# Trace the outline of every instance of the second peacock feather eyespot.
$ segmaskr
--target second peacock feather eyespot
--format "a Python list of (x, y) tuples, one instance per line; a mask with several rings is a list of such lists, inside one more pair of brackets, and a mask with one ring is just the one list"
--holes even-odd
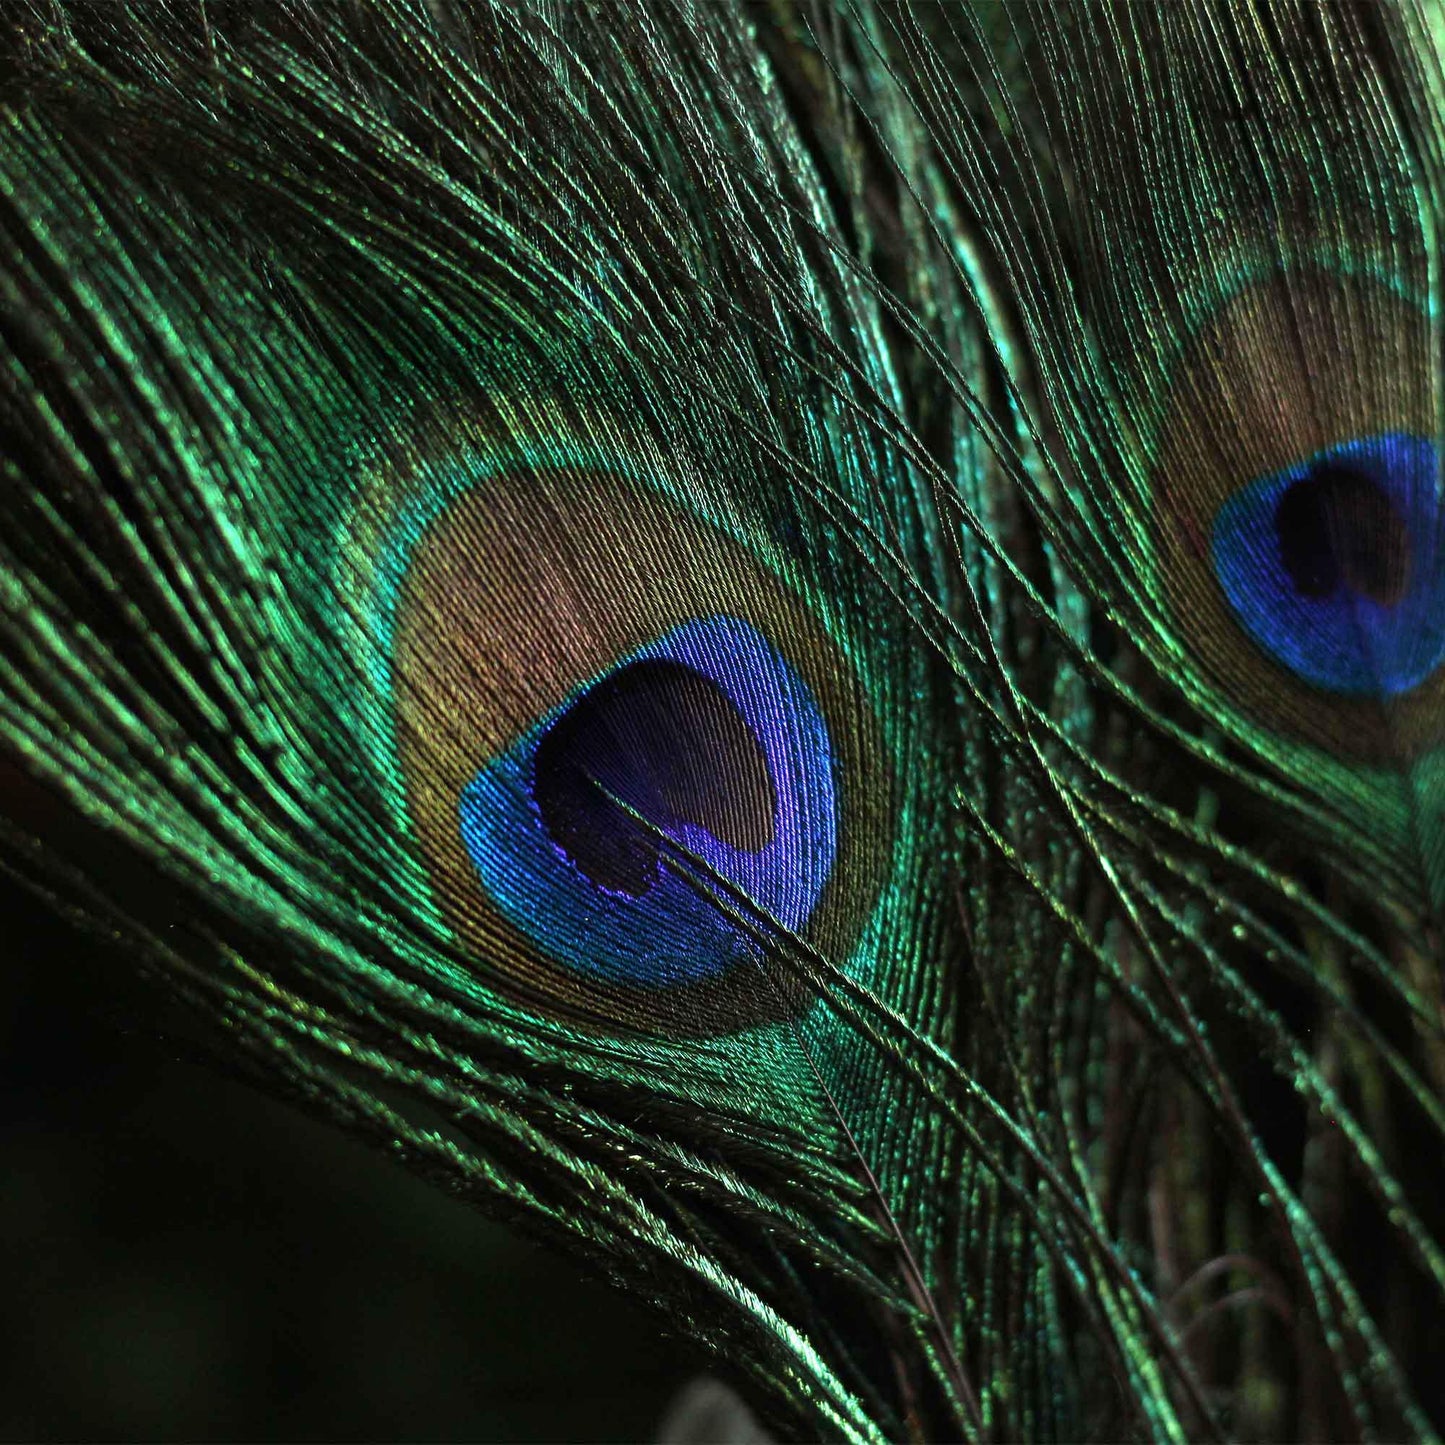
[(1445, 659), (1445, 569), (1442, 565), (1435, 447), (1421, 437), (1393, 433), (1350, 440), (1245, 485), (1224, 501), (1214, 520), (1211, 553), (1216, 575), (1238, 623), (1259, 647), (1305, 682), (1324, 691), (1344, 696), (1391, 698), (1421, 685)]
[(1233, 274), (1227, 297), (1211, 286), (1188, 304), (1192, 334), (1171, 361), (1150, 444), (1152, 494), (1158, 501), (1148, 590), (1165, 604), (1174, 638), (1188, 647), (1187, 684), (1222, 723), (1271, 733), (1283, 747), (1306, 744), (1345, 764), (1394, 769), (1441, 748), (1445, 674), (1445, 558), (1428, 307), (1383, 261), (1321, 249), (1315, 258), (1284, 266), (1269, 254), (1252, 257)]

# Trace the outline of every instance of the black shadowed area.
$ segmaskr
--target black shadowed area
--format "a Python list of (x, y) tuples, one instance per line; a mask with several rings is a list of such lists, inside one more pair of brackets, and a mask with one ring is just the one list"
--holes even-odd
[(124, 958), (49, 917), (29, 895), (0, 875), (0, 1201), (0, 1271), (10, 1294), (0, 1333), (0, 1441), (224, 1441), (247, 1440), (491, 1441), (644, 1440), (698, 1363), (631, 1300), (403, 1169), (390, 1157), (200, 1062), (188, 1044), (188, 1019), (135, 979)]

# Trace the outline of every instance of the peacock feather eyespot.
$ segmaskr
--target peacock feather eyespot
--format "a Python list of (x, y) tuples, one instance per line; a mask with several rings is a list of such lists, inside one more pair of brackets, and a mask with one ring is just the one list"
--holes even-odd
[(1429, 440), (1408, 434), (1390, 433), (1343, 442), (1292, 466), (1248, 482), (1219, 508), (1213, 526), (1212, 559), (1219, 582), (1238, 622), (1262, 650), (1301, 679), (1326, 692), (1353, 697), (1393, 698), (1422, 684), (1445, 658), (1445, 568), (1441, 564), (1436, 448)]
[[(806, 684), (754, 626), (719, 614), (680, 625), (616, 666), (477, 772), (461, 793), (460, 832), (483, 886), (501, 911), (548, 956), (568, 969), (616, 983), (657, 988), (694, 983), (759, 959), (757, 940), (716, 904), (716, 883), (733, 885), (761, 915), (793, 932), (805, 926), (831, 873), (837, 850), (836, 799), (828, 729)], [(649, 824), (701, 864), (698, 878), (670, 862)]]
[(1153, 445), (1152, 482), (1159, 500), (1154, 567), (1172, 621), (1197, 658), (1202, 698), (1219, 697), (1243, 723), (1321, 750), (1343, 763), (1388, 768), (1440, 746), (1439, 704), (1445, 688), (1445, 581), (1428, 306), (1381, 265), (1336, 257), (1332, 266), (1320, 258), (1291, 267), (1261, 262), (1241, 270), (1224, 298), (1191, 305), (1191, 336), (1168, 370), (1170, 389)]
[(889, 858), (890, 777), (863, 681), (831, 628), (766, 559), (767, 531), (721, 526), (615, 469), (581, 466), (473, 468), (409, 514), (384, 639), (396, 767), (407, 825), (444, 920), (475, 967), (534, 1006), (612, 1026), (705, 1036), (795, 1015), (812, 1000), (798, 970), (769, 956), (803, 940), (846, 960), (878, 903)]

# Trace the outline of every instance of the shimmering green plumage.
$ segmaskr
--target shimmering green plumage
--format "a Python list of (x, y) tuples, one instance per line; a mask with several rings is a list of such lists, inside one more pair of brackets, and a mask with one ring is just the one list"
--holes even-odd
[(659, 1303), (742, 1375), (779, 1431), (824, 1439), (1427, 1436), (1445, 1417), (1429, 1362), (1442, 1340), (1439, 678), (1435, 617), (1442, 90), (1435, 9), (571, 5), (376, 4), (255, 10), (41, 7), (9, 16), (0, 169), (4, 859), (13, 872), (123, 943), (266, 1079)]

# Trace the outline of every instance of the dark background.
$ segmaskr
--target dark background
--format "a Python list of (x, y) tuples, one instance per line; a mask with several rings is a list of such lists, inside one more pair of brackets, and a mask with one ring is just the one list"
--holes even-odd
[(122, 976), (125, 964), (52, 920), (24, 893), (0, 879), (0, 1271), (5, 1303), (0, 1330), (0, 1439), (645, 1440), (697, 1362), (663, 1337), (655, 1319), (612, 1290), (583, 1280), (576, 1262), (546, 1253), (408, 1175), (385, 1157), (243, 1084), (212, 1074), (156, 1033), (146, 994)]

